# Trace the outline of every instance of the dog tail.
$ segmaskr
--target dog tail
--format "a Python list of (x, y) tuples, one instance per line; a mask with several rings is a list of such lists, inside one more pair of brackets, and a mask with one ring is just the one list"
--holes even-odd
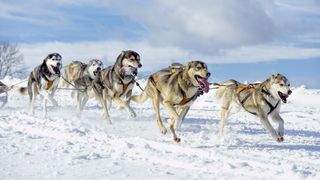
[(237, 86), (239, 83), (237, 81), (233, 80), (229, 80), (223, 83), (214, 83), (213, 85), (218, 87), (218, 89), (215, 94), (215, 95), (217, 99), (221, 99), (223, 96), (226, 90), (233, 86)]
[(217, 99), (221, 99), (223, 96), (225, 92), (226, 88), (226, 86), (219, 86), (218, 90), (216, 91), (215, 96)]
[(18, 90), (21, 95), (27, 95), (28, 93), (28, 88), (26, 87), (19, 87), (19, 89)]
[(147, 86), (142, 93), (143, 94), (131, 96), (131, 100), (139, 104), (142, 104), (143, 103), (149, 98), (147, 92), (146, 93)]

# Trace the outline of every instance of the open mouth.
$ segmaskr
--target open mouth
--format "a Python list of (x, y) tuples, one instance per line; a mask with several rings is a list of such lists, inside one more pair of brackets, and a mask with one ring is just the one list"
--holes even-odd
[(287, 101), (287, 99), (289, 95), (287, 94), (281, 93), (283, 92), (278, 91), (278, 94), (279, 96), (283, 102), (284, 103), (288, 102)]
[(53, 70), (55, 74), (60, 74), (60, 70), (58, 66), (55, 66), (51, 65), (51, 67)]
[(129, 76), (127, 77), (131, 76), (129, 77), (135, 76), (133, 77), (137, 76), (138, 71), (137, 68), (136, 68), (132, 66), (124, 66), (126, 67), (122, 67), (120, 71), (120, 74), (123, 78)]
[(133, 76), (137, 76), (138, 71), (137, 68), (133, 67), (134, 66), (129, 66), (129, 70), (130, 72)]
[(195, 79), (196, 79), (201, 88), (201, 90), (202, 88), (204, 92), (207, 93), (209, 92), (209, 84), (207, 80), (209, 80), (205, 77), (201, 77), (200, 75), (195, 75)]
[(101, 71), (101, 67), (97, 67), (95, 70), (94, 72), (93, 70), (93, 75), (96, 76), (97, 76), (97, 74)]

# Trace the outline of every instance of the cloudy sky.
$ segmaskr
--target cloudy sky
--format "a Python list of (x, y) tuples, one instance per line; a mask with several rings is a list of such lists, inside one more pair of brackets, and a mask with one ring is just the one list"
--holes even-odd
[(116, 57), (122, 50), (131, 49), (137, 51), (141, 56), (145, 75), (174, 62), (184, 63), (191, 59), (198, 59), (207, 62), (213, 75), (212, 81), (221, 81), (231, 78), (250, 81), (263, 80), (273, 73), (279, 72), (285, 74), (295, 86), (304, 84), (311, 88), (320, 88), (320, 14), (320, 0), (203, 0), (199, 1), (187, 0), (91, 0), (58, 0), (54, 1), (44, 0), (0, 0), (0, 41), (6, 41), (18, 43), (25, 58), (26, 65), (30, 68), (40, 63), (47, 54), (53, 52), (58, 52), (62, 55), (65, 64), (73, 60), (81, 60), (86, 61), (92, 58), (100, 58), (108, 65), (115, 61)]

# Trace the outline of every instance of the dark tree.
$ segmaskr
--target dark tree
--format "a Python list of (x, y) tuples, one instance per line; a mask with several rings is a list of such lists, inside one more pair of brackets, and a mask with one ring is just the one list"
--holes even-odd
[(23, 56), (20, 52), (20, 51), (19, 47), (15, 44), (13, 44), (6, 42), (0, 42), (0, 79), (2, 79), (6, 76), (18, 76), (25, 72), (25, 70), (23, 60)]

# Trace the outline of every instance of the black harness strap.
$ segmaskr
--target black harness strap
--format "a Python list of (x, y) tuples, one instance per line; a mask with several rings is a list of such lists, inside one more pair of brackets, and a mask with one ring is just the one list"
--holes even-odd
[[(186, 104), (193, 100), (197, 95), (198, 94), (196, 94), (190, 98), (188, 98), (183, 90), (181, 88), (181, 92), (183, 95), (183, 99), (177, 104), (173, 104), (175, 105), (179, 105), (181, 106)], [(155, 87), (160, 94), (160, 90), (159, 90), (155, 81), (153, 77), (151, 75), (149, 79), (150, 81)]]
[[(50, 71), (44, 72), (40, 71), (40, 74), (43, 79), (45, 79), (46, 82), (47, 80), (47, 86), (46, 90), (49, 90), (53, 84), (53, 81), (55, 80), (49, 80), (46, 75), (46, 72), (49, 76), (53, 73), (48, 72)], [(41, 85), (39, 86), (42, 86), (40, 79), (39, 79), (37, 83)]]
[[(264, 98), (265, 101), (268, 105), (270, 109), (268, 113), (268, 115), (271, 113), (276, 109), (280, 102), (280, 99), (274, 107), (269, 101), (268, 102), (266, 98)], [(262, 92), (267, 95), (272, 97), (272, 95), (267, 91), (263, 89), (262, 88)]]
[(257, 113), (253, 112), (250, 111), (245, 108), (244, 104), (247, 100), (252, 94), (253, 93), (249, 93), (242, 101), (240, 98), (240, 93), (246, 89), (244, 89), (242, 90), (238, 93), (237, 94), (238, 99), (240, 103), (244, 110), (254, 115), (257, 115)]
[[(250, 113), (254, 115), (257, 115), (257, 113), (253, 112), (250, 111), (245, 108), (244, 104), (251, 95), (252, 97), (252, 92), (247, 95), (242, 101), (240, 98), (240, 93), (246, 89), (245, 87), (244, 89), (243, 89), (239, 92), (237, 94), (238, 99), (240, 103), (244, 110), (245, 110)], [(266, 102), (270, 109), (268, 113), (267, 113), (268, 115), (272, 113), (278, 106), (280, 102), (280, 99), (274, 107), (265, 97), (264, 100)], [(271, 94), (267, 91), (263, 89), (262, 88), (261, 92), (269, 96), (271, 96)]]

